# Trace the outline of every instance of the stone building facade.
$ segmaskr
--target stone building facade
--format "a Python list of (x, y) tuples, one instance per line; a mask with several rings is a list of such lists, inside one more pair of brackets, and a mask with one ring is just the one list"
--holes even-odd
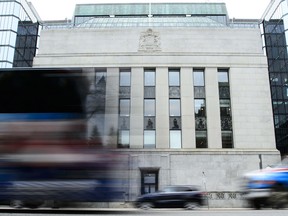
[[(95, 83), (92, 89), (97, 90), (97, 86), (104, 91), (105, 97), (100, 98), (101, 104), (88, 122), (91, 128), (95, 127), (102, 138), (103, 144), (115, 148), (122, 153), (128, 172), (124, 172), (129, 181), (122, 184), (126, 200), (132, 201), (142, 193), (149, 193), (168, 185), (198, 185), (209, 193), (209, 202), (211, 207), (225, 206), (230, 207), (243, 206), (240, 189), (242, 175), (248, 171), (259, 169), (280, 162), (280, 155), (275, 146), (273, 118), (266, 57), (263, 53), (260, 28), (232, 28), (227, 24), (211, 22), (204, 26), (197, 24), (195, 19), (188, 16), (178, 18), (186, 22), (190, 18), (194, 20), (190, 26), (160, 25), (156, 17), (139, 18), (143, 26), (129, 26), (124, 24), (120, 27), (107, 24), (118, 17), (106, 17), (106, 25), (99, 26), (100, 21), (87, 23), (65, 29), (46, 29), (41, 32), (39, 51), (34, 60), (34, 67), (81, 67), (94, 74)], [(166, 18), (165, 22), (173, 23), (174, 17)], [(197, 21), (208, 21), (203, 14)], [(123, 16), (124, 20), (131, 19)]]

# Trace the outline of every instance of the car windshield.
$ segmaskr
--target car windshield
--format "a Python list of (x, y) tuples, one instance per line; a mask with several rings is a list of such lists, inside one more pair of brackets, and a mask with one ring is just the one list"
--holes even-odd
[(163, 188), (162, 192), (180, 192), (189, 191), (193, 191), (193, 189), (189, 187), (179, 186), (171, 186), (169, 187)]

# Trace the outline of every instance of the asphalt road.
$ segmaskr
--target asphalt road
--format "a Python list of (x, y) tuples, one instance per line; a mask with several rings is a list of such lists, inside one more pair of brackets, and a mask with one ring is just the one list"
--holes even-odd
[(241, 209), (203, 209), (190, 211), (186, 210), (178, 209), (160, 209), (155, 210), (141, 211), (134, 209), (99, 209), (95, 210), (87, 209), (80, 210), (64, 209), (58, 210), (42, 209), (32, 210), (24, 209), (20, 210), (6, 209), (0, 209), (0, 215), (3, 216), (65, 216), (69, 216), (73, 215), (78, 216), (95, 215), (100, 216), (105, 215), (109, 215), (111, 216), (116, 215), (139, 216), (137, 215), (161, 216), (163, 215), (168, 216), (229, 216), (288, 216), (288, 209), (282, 210), (265, 209), (263, 210)]

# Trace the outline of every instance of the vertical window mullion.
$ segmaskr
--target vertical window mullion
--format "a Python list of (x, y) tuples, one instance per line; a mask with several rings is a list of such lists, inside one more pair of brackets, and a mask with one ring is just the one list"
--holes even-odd
[(182, 148), (182, 144), (181, 125), (181, 104), (180, 79), (180, 69), (175, 69), (171, 68), (168, 72), (169, 84), (169, 121), (170, 129), (169, 133), (170, 141), (170, 148), (177, 149), (178, 149)]
[(131, 103), (130, 99), (131, 83), (131, 69), (129, 68), (122, 68), (124, 69), (120, 69), (119, 78), (119, 123), (118, 129), (119, 127), (118, 138), (118, 147), (121, 148), (130, 148), (130, 115)]
[(204, 69), (194, 69), (193, 72), (194, 95), (194, 99), (195, 125), (195, 136), (196, 148), (208, 148), (207, 135), (207, 125), (206, 108), (206, 104), (205, 83), (205, 78)]
[(233, 148), (233, 137), (232, 120), (231, 107), (230, 94), (229, 73), (228, 69), (218, 69), (218, 80), (220, 107), (221, 130), (222, 144), (222, 148)]
[(143, 135), (144, 148), (156, 148), (156, 132), (155, 121), (156, 110), (155, 89), (155, 84), (156, 72), (155, 74), (156, 69), (154, 68), (145, 68), (144, 71), (144, 132), (143, 130), (144, 137)]

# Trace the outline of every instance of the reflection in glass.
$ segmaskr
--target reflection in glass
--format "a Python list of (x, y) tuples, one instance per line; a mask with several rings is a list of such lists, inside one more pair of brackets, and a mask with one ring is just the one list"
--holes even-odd
[(144, 120), (144, 129), (150, 130), (154, 130), (155, 128), (155, 117), (145, 117)]
[(128, 99), (121, 99), (120, 102), (120, 116), (129, 116), (130, 114), (130, 100)]
[(180, 86), (180, 72), (178, 71), (169, 71), (169, 86)]
[(220, 99), (220, 113), (221, 117), (227, 116), (231, 116), (231, 112), (230, 101), (229, 99)]
[(205, 117), (206, 115), (206, 110), (205, 99), (196, 99), (194, 100), (195, 112), (195, 117)]
[(195, 135), (196, 137), (196, 148), (207, 148), (207, 132), (205, 131), (196, 131)]
[(197, 86), (203, 86), (205, 85), (204, 76), (204, 71), (193, 71), (193, 75), (194, 87)]
[(123, 130), (124, 129), (125, 130), (130, 129), (130, 121), (129, 123), (130, 119), (129, 117), (120, 117), (119, 120), (119, 128)]
[(195, 129), (197, 130), (204, 131), (202, 130), (207, 130), (207, 126), (206, 117), (195, 117)]
[(144, 102), (144, 116), (155, 116), (155, 99), (145, 99)]
[(181, 116), (181, 112), (180, 101), (179, 99), (171, 99), (169, 100), (170, 116)]
[(170, 129), (171, 130), (181, 130), (181, 117), (170, 117), (169, 121)]
[(129, 72), (120, 72), (120, 86), (130, 86), (131, 84), (131, 73)]
[(145, 86), (144, 89), (144, 98), (155, 98), (155, 87), (153, 86)]
[(130, 142), (130, 137), (129, 139), (130, 131), (128, 130), (120, 130), (119, 133), (119, 144), (125, 146), (129, 146)]
[(229, 85), (228, 71), (223, 71), (219, 70), (218, 73), (218, 81), (219, 85)]
[(144, 148), (155, 148), (156, 139), (155, 134), (155, 130), (145, 130), (144, 133)]
[(181, 94), (180, 96), (180, 86), (171, 86), (173, 87), (169, 87), (169, 98), (180, 98)]
[(222, 131), (222, 147), (225, 148), (233, 148), (233, 136), (232, 131)]
[(145, 71), (144, 74), (144, 86), (155, 86), (155, 71)]
[(170, 130), (170, 148), (181, 148), (181, 131), (178, 130), (177, 132), (177, 130), (173, 131), (175, 130)]

